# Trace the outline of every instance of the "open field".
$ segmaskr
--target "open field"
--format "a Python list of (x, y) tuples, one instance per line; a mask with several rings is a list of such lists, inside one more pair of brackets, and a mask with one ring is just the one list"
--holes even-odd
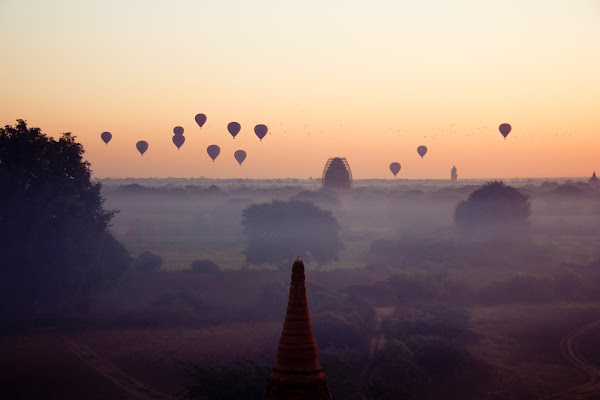
[[(503, 371), (505, 384), (521, 387), (523, 391), (530, 393), (536, 398), (545, 398), (583, 384), (588, 379), (586, 374), (565, 360), (561, 353), (560, 343), (562, 338), (566, 336), (572, 331), (590, 322), (600, 319), (600, 303), (588, 304), (524, 305), (514, 305), (472, 309), (473, 329), (480, 339), (478, 343), (469, 345), (470, 350), (475, 354), (485, 359)], [(585, 355), (593, 358), (595, 352), (591, 351)], [(590, 340), (597, 336), (589, 335)]]
[[(41, 328), (61, 328), (57, 331), (0, 336), (0, 352), (6, 355), (0, 363), (5, 391), (21, 394), (21, 398), (93, 398), (130, 399), (135, 390), (125, 391), (113, 382), (129, 378), (169, 396), (181, 391), (186, 380), (185, 362), (208, 368), (246, 358), (267, 366), (274, 362), (289, 288), (289, 269), (278, 270), (274, 265), (245, 265), (246, 237), (240, 222), (243, 210), (254, 203), (304, 198), (331, 212), (340, 223), (343, 246), (339, 260), (325, 265), (307, 264), (307, 288), (317, 343), (329, 368), (333, 391), (339, 394), (349, 379), (366, 386), (371, 375), (363, 373), (365, 365), (373, 365), (389, 340), (381, 326), (387, 318), (398, 318), (417, 330), (399, 336), (399, 340), (415, 344), (415, 335), (447, 343), (451, 363), (444, 373), (425, 371), (439, 389), (472, 383), (475, 389), (456, 395), (463, 400), (481, 400), (482, 389), (501, 399), (543, 399), (586, 383), (587, 376), (561, 354), (561, 342), (571, 331), (600, 318), (600, 300), (596, 289), (600, 283), (600, 194), (590, 191), (579, 197), (560, 197), (541, 187), (523, 186), (531, 196), (533, 210), (529, 235), (521, 241), (478, 242), (465, 240), (456, 233), (452, 217), (453, 208), (477, 186), (471, 185), (448, 186), (446, 182), (373, 182), (356, 185), (353, 192), (328, 194), (316, 190), (315, 182), (259, 185), (212, 183), (223, 187), (213, 188), (183, 181), (174, 186), (147, 188), (110, 183), (105, 189), (106, 207), (119, 210), (112, 228), (134, 257), (146, 250), (163, 257), (160, 271), (148, 272), (132, 270), (126, 273), (115, 288), (97, 297), (87, 312), (61, 321), (41, 323)], [(73, 353), (60, 337), (62, 336), (98, 355), (106, 369), (119, 371), (121, 378), (109, 379)], [(581, 338), (580, 351), (590, 363), (600, 364), (597, 335), (592, 334)], [(210, 258), (222, 272), (202, 273), (189, 271), (191, 261)], [(449, 327), (469, 321), (461, 335), (440, 338), (436, 323)], [(436, 399), (439, 393), (421, 390), (424, 399)], [(90, 396), (84, 391), (91, 387), (99, 388)], [(43, 383), (30, 386), (31, 378)], [(434, 314), (435, 307), (448, 313)]]

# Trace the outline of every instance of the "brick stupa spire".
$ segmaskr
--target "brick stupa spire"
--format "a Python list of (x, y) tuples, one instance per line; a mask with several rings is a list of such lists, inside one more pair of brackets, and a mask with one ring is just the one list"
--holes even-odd
[(318, 362), (318, 351), (311, 324), (307, 302), (305, 283), (304, 264), (298, 257), (292, 267), (291, 281), (288, 304), (285, 319), (277, 353), (277, 360), (269, 377), (263, 400), (332, 400), (327, 384), (327, 378)]

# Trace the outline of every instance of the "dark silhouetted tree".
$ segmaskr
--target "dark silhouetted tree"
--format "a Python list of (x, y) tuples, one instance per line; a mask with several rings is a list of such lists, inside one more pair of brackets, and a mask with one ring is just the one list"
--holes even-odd
[(37, 128), (29, 128), (24, 120), (18, 120), (16, 125), (0, 128), (0, 309), (5, 321), (16, 318), (32, 323), (36, 311), (57, 311), (88, 304), (93, 294), (114, 284), (129, 265), (130, 259), (125, 249), (107, 229), (114, 213), (103, 208), (104, 200), (100, 193), (101, 185), (92, 182), (89, 163), (83, 160), (83, 148), (70, 133), (65, 133), (57, 140), (48, 137)]
[(260, 399), (264, 392), (266, 378), (269, 374), (271, 369), (267, 367), (248, 360), (243, 359), (231, 365), (221, 365), (213, 367), (208, 367), (187, 363), (183, 363), (187, 376), (187, 380), (184, 388), (181, 394), (184, 399), (217, 399), (228, 400), (251, 399)]
[(199, 260), (195, 260), (192, 262), (190, 267), (193, 272), (204, 273), (215, 273), (220, 272), (220, 268), (216, 263), (211, 260), (207, 259), (203, 259)]
[(454, 211), (454, 220), (456, 225), (462, 233), (475, 237), (483, 239), (491, 238), (509, 240), (520, 237), (527, 231), (529, 218), (531, 213), (531, 205), (528, 197), (513, 187), (506, 185), (501, 181), (490, 181), (471, 193), (466, 201), (459, 202)]
[(247, 264), (273, 264), (287, 268), (297, 256), (309, 261), (313, 260), (320, 264), (325, 264), (337, 259), (338, 253), (343, 246), (339, 236), (340, 225), (330, 211), (326, 211), (316, 207), (313, 203), (300, 201), (275, 201), (253, 205), (242, 211), (242, 224), (248, 240), (248, 246), (245, 252)]
[(135, 270), (139, 272), (149, 272), (158, 271), (162, 265), (163, 261), (161, 257), (149, 251), (144, 251), (137, 257), (133, 260), (132, 264)]

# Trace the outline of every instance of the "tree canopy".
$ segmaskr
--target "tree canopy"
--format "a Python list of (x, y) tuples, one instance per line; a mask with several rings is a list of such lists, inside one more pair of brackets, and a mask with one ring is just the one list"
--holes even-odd
[(245, 252), (247, 264), (271, 264), (288, 267), (297, 256), (308, 261), (313, 260), (320, 264), (324, 264), (336, 260), (339, 252), (343, 246), (339, 236), (340, 225), (330, 211), (323, 210), (309, 202), (299, 201), (274, 201), (270, 203), (255, 204), (242, 211), (242, 224), (248, 240), (248, 246)]
[(57, 140), (43, 134), (39, 128), (29, 128), (24, 120), (17, 120), (17, 125), (0, 128), (0, 209), (1, 277), (0, 296), (2, 307), (16, 315), (33, 315), (35, 310), (86, 304), (94, 293), (112, 285), (129, 265), (129, 256), (124, 248), (107, 229), (115, 212), (105, 210), (100, 183), (92, 183), (89, 163), (83, 159), (84, 150), (71, 133), (65, 133)]
[(470, 194), (467, 200), (460, 201), (454, 210), (454, 222), (463, 233), (474, 234), (484, 238), (489, 237), (511, 239), (511, 235), (522, 233), (527, 226), (531, 211), (531, 205), (528, 197), (516, 189), (505, 184), (501, 181), (491, 181), (486, 183), (481, 187)]

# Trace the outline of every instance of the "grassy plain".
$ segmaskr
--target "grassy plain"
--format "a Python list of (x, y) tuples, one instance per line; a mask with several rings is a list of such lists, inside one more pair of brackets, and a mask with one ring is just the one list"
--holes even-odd
[[(594, 191), (571, 197), (558, 196), (540, 183), (517, 182), (532, 198), (531, 237), (517, 247), (495, 247), (488, 244), (472, 247), (464, 246), (454, 231), (452, 211), (476, 187), (477, 181), (452, 186), (445, 182), (415, 182), (393, 181), (359, 182), (353, 192), (323, 196), (314, 181), (272, 182), (204, 182), (177, 180), (156, 185), (138, 181), (105, 182), (106, 207), (119, 210), (112, 228), (134, 256), (148, 250), (163, 257), (162, 271), (154, 274), (127, 274), (116, 289), (99, 298), (92, 308), (93, 322), (69, 332), (70, 337), (88, 346), (127, 373), (170, 394), (180, 388), (185, 377), (181, 361), (192, 361), (206, 366), (235, 361), (242, 357), (272, 363), (281, 329), (289, 281), (289, 271), (277, 272), (272, 265), (244, 265), (246, 239), (240, 223), (243, 210), (251, 204), (274, 200), (288, 200), (309, 189), (317, 206), (331, 211), (341, 224), (342, 250), (337, 261), (327, 265), (308, 264), (307, 285), (311, 310), (321, 307), (315, 294), (325, 292), (338, 299), (347, 293), (363, 297), (376, 311), (378, 325), (382, 318), (414, 306), (402, 297), (407, 292), (414, 293), (414, 303), (441, 302), (465, 309), (470, 314), (472, 334), (454, 343), (494, 367), (497, 399), (513, 399), (516, 392), (529, 399), (541, 398), (584, 382), (587, 376), (562, 358), (559, 340), (577, 327), (600, 318), (600, 302), (589, 288), (599, 276), (593, 263), (600, 258), (600, 192)], [(49, 336), (4, 337), (0, 345), (7, 350), (19, 340), (32, 341), (41, 354), (56, 346)], [(16, 368), (14, 379), (26, 379), (15, 375), (36, 363), (35, 352), (7, 352)], [(198, 259), (211, 259), (224, 272), (204, 275), (188, 272), (191, 262)], [(597, 335), (582, 340), (582, 350), (594, 361), (600, 364)], [(392, 242), (391, 254), (386, 258), (372, 252), (374, 241)], [(69, 365), (70, 360), (48, 355)], [(5, 362), (2, 371), (10, 371), (10, 363)], [(81, 377), (92, 383), (97, 377)]]

